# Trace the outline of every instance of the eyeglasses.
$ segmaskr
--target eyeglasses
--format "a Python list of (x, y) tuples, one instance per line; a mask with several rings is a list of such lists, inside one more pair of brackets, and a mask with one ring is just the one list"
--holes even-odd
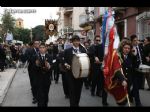
[(98, 41), (102, 41), (100, 40), (95, 40)]

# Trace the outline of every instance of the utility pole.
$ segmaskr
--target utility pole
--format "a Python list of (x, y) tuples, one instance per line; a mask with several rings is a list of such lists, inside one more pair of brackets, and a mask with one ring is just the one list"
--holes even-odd
[(32, 41), (33, 36), (32, 33), (32, 28), (31, 26), (30, 38), (31, 38), (31, 43)]

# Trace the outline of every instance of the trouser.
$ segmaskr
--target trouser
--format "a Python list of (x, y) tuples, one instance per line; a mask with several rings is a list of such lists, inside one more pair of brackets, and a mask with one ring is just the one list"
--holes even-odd
[(138, 84), (139, 88), (140, 89), (144, 89), (145, 83), (145, 77), (143, 73), (141, 72), (136, 71)]
[(72, 72), (67, 72), (67, 78), (69, 85), (69, 94), (70, 102), (70, 106), (73, 106), (78, 107), (79, 105), (79, 104), (81, 93), (82, 88), (83, 84), (83, 79), (82, 78), (80, 79), (75, 79), (73, 76)]
[(0, 68), (2, 72), (4, 69), (4, 65), (0, 63)]
[(150, 73), (146, 73), (148, 74), (145, 74), (145, 77), (147, 81), (148, 86), (150, 89)]
[(62, 75), (62, 82), (64, 93), (66, 96), (69, 96), (69, 86), (66, 74), (65, 72), (60, 72)]
[(131, 92), (131, 93), (133, 96), (135, 100), (136, 105), (137, 105), (141, 104), (139, 92), (139, 84), (138, 86), (139, 81), (139, 77), (136, 76), (136, 73), (133, 79), (133, 88)]
[(106, 103), (107, 102), (107, 98), (108, 96), (107, 91), (106, 91), (104, 86), (105, 84), (104, 78), (104, 74), (102, 72), (102, 103)]
[(53, 68), (54, 72), (54, 79), (57, 83), (59, 79), (59, 64), (57, 60), (54, 64), (54, 70)]
[(94, 73), (92, 77), (92, 83), (91, 92), (94, 93), (95, 93), (95, 89), (97, 86), (97, 90), (96, 93), (99, 94), (103, 87), (103, 74), (101, 69), (97, 68), (95, 68), (94, 71)]
[(37, 80), (36, 73), (30, 68), (28, 68), (29, 77), (31, 88), (32, 94), (35, 99), (37, 99)]
[(84, 85), (85, 87), (89, 87), (89, 81), (88, 77), (86, 77), (83, 79)]
[(37, 93), (38, 107), (47, 107), (48, 105), (49, 96), (48, 98), (49, 94), (48, 96), (49, 93), (50, 85), (51, 83), (49, 82), (51, 82), (49, 77), (41, 76), (46, 74), (41, 74), (43, 75), (39, 74), (37, 75), (42, 75), (38, 77), (38, 86)]

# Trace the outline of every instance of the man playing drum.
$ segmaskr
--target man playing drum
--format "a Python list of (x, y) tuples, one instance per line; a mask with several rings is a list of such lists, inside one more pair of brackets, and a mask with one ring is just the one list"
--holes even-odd
[(72, 66), (72, 62), (74, 54), (82, 53), (86, 53), (86, 51), (84, 47), (80, 45), (80, 40), (79, 36), (75, 35), (72, 38), (73, 46), (70, 48), (65, 50), (64, 55), (64, 64), (66, 68), (67, 72), (66, 70), (66, 77), (68, 81), (69, 87), (69, 94), (70, 102), (70, 106), (77, 106), (75, 107), (79, 106), (79, 104), (81, 93), (83, 82), (83, 78), (75, 78), (73, 75), (72, 68), (71, 64)]

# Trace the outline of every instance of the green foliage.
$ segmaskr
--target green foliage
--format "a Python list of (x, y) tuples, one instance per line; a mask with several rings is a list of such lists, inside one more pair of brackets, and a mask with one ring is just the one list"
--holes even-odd
[(1, 19), (2, 23), (2, 28), (4, 33), (5, 31), (5, 34), (8, 30), (12, 32), (14, 31), (15, 21), (14, 17), (9, 13), (11, 12), (5, 11)]
[(36, 39), (41, 41), (45, 41), (45, 34), (44, 25), (39, 25), (37, 26), (32, 29), (33, 35), (33, 40), (37, 40)]
[(14, 34), (14, 39), (17, 40), (23, 41), (23, 43), (29, 43), (31, 39), (30, 38), (30, 34), (31, 30), (27, 29), (19, 28), (15, 28), (14, 31), (13, 36)]

